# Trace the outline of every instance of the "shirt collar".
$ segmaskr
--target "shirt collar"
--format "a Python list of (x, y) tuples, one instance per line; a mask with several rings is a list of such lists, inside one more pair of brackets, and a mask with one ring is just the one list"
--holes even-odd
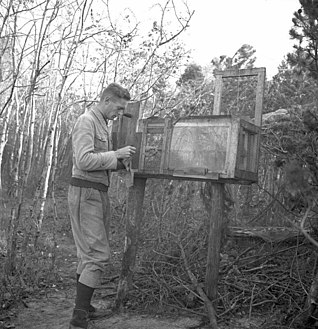
[(108, 125), (108, 120), (104, 118), (104, 117), (98, 107), (96, 107), (92, 109), (92, 113), (96, 116), (99, 121), (101, 125), (105, 125), (105, 123), (107, 127)]

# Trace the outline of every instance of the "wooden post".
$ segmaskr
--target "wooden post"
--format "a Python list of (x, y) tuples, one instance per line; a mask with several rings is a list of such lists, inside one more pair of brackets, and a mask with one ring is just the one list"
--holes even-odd
[(262, 114), (263, 106), (264, 92), (265, 86), (266, 72), (265, 68), (260, 68), (258, 71), (258, 77), (256, 93), (255, 113), (255, 123), (258, 127), (262, 125)]
[(120, 309), (130, 287), (131, 287), (133, 274), (135, 266), (136, 257), (138, 246), (139, 235), (142, 223), (142, 208), (146, 182), (146, 178), (141, 178), (135, 177), (133, 186), (129, 187), (128, 192), (126, 216), (126, 229), (125, 246), (120, 277), (117, 291), (117, 295), (115, 303), (115, 309)]
[(224, 183), (211, 183), (211, 205), (209, 217), (209, 225), (208, 248), (207, 263), (206, 272), (205, 289), (207, 295), (211, 301), (215, 300), (217, 297), (217, 288), (219, 272), (220, 248), (223, 229), (224, 205)]

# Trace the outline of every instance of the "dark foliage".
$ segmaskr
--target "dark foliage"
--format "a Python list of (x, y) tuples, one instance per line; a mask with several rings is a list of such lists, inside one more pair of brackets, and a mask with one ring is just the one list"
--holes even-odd
[(317, 80), (318, 78), (318, 0), (299, 0), (302, 8), (296, 12), (295, 11), (293, 21), (294, 27), (290, 31), (290, 37), (298, 42), (294, 46), (295, 52), (288, 54), (288, 60), (290, 64), (298, 68), (299, 71), (304, 70), (308, 72), (310, 76)]

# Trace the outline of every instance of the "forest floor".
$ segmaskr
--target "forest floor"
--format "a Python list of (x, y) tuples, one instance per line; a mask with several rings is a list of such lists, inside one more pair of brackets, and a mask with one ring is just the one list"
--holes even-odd
[[(19, 308), (17, 319), (13, 324), (12, 328), (31, 329), (68, 329), (68, 326), (74, 304), (75, 283), (74, 274), (76, 271), (76, 250), (72, 238), (65, 235), (59, 242), (59, 252), (57, 260), (60, 282), (50, 289), (42, 292), (42, 295), (32, 297), (24, 301), (25, 305)], [(112, 329), (145, 328), (161, 329), (168, 328), (185, 328), (190, 325), (194, 325), (198, 321), (189, 318), (167, 319), (150, 316), (143, 314), (130, 314), (125, 312), (124, 314), (116, 314), (106, 319), (102, 319), (91, 323), (89, 328), (114, 328)], [(111, 301), (104, 298), (114, 293), (114, 287), (108, 285), (105, 289), (101, 288), (96, 291), (93, 302), (95, 306), (104, 307), (108, 307)]]
[[(66, 190), (63, 190), (58, 202), (60, 226), (56, 233), (56, 269), (54, 274), (55, 280), (49, 280), (50, 284), (46, 284), (31, 292), (19, 304), (9, 308), (2, 315), (0, 310), (0, 329), (68, 329), (70, 319), (74, 305), (76, 279), (75, 278), (77, 261), (76, 250), (72, 236), (68, 219), (66, 199)], [(130, 300), (120, 313), (115, 313), (107, 318), (90, 322), (89, 329), (181, 329), (210, 328), (206, 321), (206, 317), (193, 313), (187, 313), (183, 310), (174, 312), (161, 310), (155, 307), (146, 310), (138, 306), (138, 300)], [(123, 238), (124, 226), (117, 224), (112, 233), (113, 238), (112, 245), (113, 258), (105, 275), (102, 286), (97, 289), (94, 295), (93, 306), (110, 308), (115, 300), (123, 247)], [(268, 319), (274, 317), (274, 313), (264, 307), (264, 313), (235, 313), (229, 312), (227, 316), (218, 319), (219, 329), (240, 329), (245, 328), (254, 329), (258, 328), (267, 329), (273, 329), (294, 328), (290, 326), (269, 325)], [(289, 258), (277, 259), (277, 263), (281, 263), (285, 259), (287, 263)], [(262, 243), (259, 249), (260, 255), (264, 252)], [(244, 277), (245, 281), (253, 280), (255, 277)], [(251, 241), (246, 239), (247, 247), (251, 247)], [(252, 272), (256, 269), (253, 262)], [(46, 223), (50, 223), (49, 217)], [(251, 269), (245, 272), (250, 273)], [(250, 257), (259, 257), (255, 255)], [(263, 290), (267, 289), (266, 285)], [(284, 295), (288, 295), (288, 291)], [(130, 307), (133, 305), (138, 307)]]
[[(76, 250), (71, 236), (65, 235), (59, 238), (57, 262), (59, 278), (58, 282), (51, 287), (47, 287), (37, 294), (24, 299), (20, 306), (10, 311), (6, 321), (0, 322), (0, 328), (33, 329), (68, 329), (69, 322), (74, 304), (75, 290), (75, 281), (74, 274), (76, 270)], [(167, 316), (127, 310), (119, 314), (114, 314), (107, 318), (90, 322), (89, 329), (175, 329), (198, 328), (210, 328), (202, 323), (202, 319), (198, 316), (179, 314)], [(105, 287), (101, 287), (96, 291), (93, 302), (94, 305), (100, 307), (109, 307), (114, 297), (115, 285), (107, 283)], [(260, 318), (234, 319), (227, 324), (220, 324), (219, 329), (259, 328), (259, 325), (265, 320)]]
[[(76, 271), (76, 249), (71, 236), (65, 234), (59, 237), (57, 259), (58, 274), (59, 280), (54, 284), (23, 300), (19, 307), (10, 310), (0, 323), (0, 328), (33, 329), (68, 329), (69, 322), (74, 304), (75, 290), (75, 281), (74, 274)], [(119, 314), (114, 314), (107, 318), (90, 322), (89, 329), (166, 329), (209, 328), (201, 324), (202, 320), (200, 317), (191, 315), (187, 316), (178, 314), (165, 316), (138, 311), (139, 312), (126, 310)], [(100, 287), (95, 293), (93, 304), (98, 307), (109, 307), (114, 298), (115, 294), (116, 286), (108, 283)], [(262, 319), (237, 319), (226, 325), (220, 324), (219, 329), (232, 328), (257, 328)]]

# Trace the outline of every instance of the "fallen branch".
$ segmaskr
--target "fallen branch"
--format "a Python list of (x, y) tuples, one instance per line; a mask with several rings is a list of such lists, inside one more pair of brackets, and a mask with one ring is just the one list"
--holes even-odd
[(196, 289), (204, 303), (206, 307), (211, 327), (211, 329), (218, 329), (214, 307), (213, 307), (212, 303), (204, 292), (193, 273), (191, 271), (188, 265), (187, 259), (185, 254), (184, 249), (180, 241), (178, 241), (178, 245), (179, 245), (181, 251), (181, 255), (187, 272), (190, 279), (192, 283)]
[(308, 207), (301, 221), (300, 228), (300, 230), (305, 237), (316, 247), (318, 247), (318, 242), (313, 238), (309, 235), (305, 229), (305, 223), (309, 213), (311, 209), (311, 207)]

